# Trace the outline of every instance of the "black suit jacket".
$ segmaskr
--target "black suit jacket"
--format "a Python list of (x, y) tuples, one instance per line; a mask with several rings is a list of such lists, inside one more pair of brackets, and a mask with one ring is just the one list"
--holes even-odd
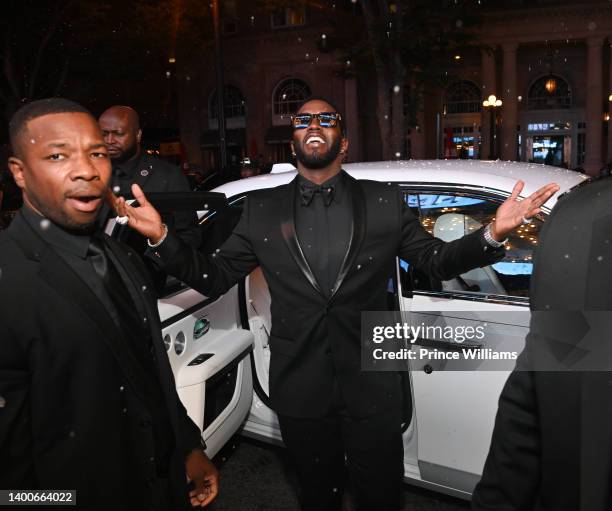
[[(79, 509), (149, 509), (150, 485), (155, 477), (154, 440), (147, 404), (149, 397), (146, 375), (126, 348), (127, 342), (99, 299), (55, 251), (18, 214), (8, 230), (0, 234), (0, 392), (5, 404), (0, 409), (0, 489), (76, 489)], [(187, 453), (199, 445), (201, 432), (189, 418), (176, 393), (173, 376), (161, 337), (161, 328), (151, 284), (140, 258), (109, 238), (108, 242), (119, 270), (127, 274), (139, 308), (149, 321), (157, 362), (157, 369), (175, 438), (175, 448), (169, 470), (177, 499), (176, 508), (186, 503), (184, 460)]]
[[(138, 184), (145, 193), (170, 192), (186, 192), (190, 191), (188, 180), (178, 167), (146, 153), (142, 152), (133, 164), (134, 176), (132, 183)], [(181, 239), (192, 246), (197, 248), (201, 241), (199, 229), (195, 226), (196, 218), (192, 211), (183, 211), (164, 216), (164, 222), (173, 227)], [(131, 195), (131, 189), (122, 190), (120, 194)]]
[[(531, 292), (532, 321), (525, 348), (501, 393), (492, 441), (482, 477), (473, 494), (473, 510), (577, 510), (603, 511), (611, 508), (610, 494), (612, 445), (612, 373), (599, 371), (550, 371), (550, 361), (543, 367), (541, 360), (557, 361), (578, 355), (583, 337), (594, 325), (587, 326), (589, 311), (612, 311), (612, 213), (612, 179), (605, 179), (585, 186), (572, 192), (557, 205), (542, 230), (540, 244), (536, 256)], [(607, 313), (603, 322), (591, 334), (602, 343), (597, 349), (608, 357), (612, 322)]]
[[(132, 198), (131, 189), (131, 184), (138, 184), (145, 193), (190, 192), (189, 184), (186, 177), (178, 167), (141, 151), (136, 160), (124, 163), (130, 167), (133, 177), (129, 186), (121, 188), (117, 194)], [(181, 239), (194, 248), (198, 248), (201, 243), (200, 229), (197, 223), (197, 217), (193, 211), (176, 211), (172, 213), (162, 212), (163, 222), (172, 227)], [(135, 231), (125, 226), (119, 226), (117, 232), (121, 240), (131, 247), (141, 256), (145, 253), (147, 246), (146, 239)], [(164, 294), (164, 287), (166, 280), (166, 274), (151, 264), (149, 260), (145, 259), (145, 264), (154, 283), (154, 287), (160, 295)], [(110, 212), (110, 208), (106, 204), (100, 216), (101, 224), (104, 224)], [(112, 172), (116, 172), (115, 166)]]
[(328, 413), (332, 407), (334, 379), (338, 380), (343, 400), (351, 415), (365, 417), (401, 404), (401, 391), (397, 373), (361, 372), (360, 345), (361, 311), (387, 310), (387, 283), (395, 268), (395, 259), (398, 255), (437, 278), (448, 279), (473, 267), (489, 264), (504, 252), (487, 247), (480, 230), (450, 244), (435, 239), (422, 228), (418, 219), (404, 208), (401, 196), (396, 186), (370, 181), (358, 181), (346, 175), (347, 190), (352, 196), (353, 212), (349, 247), (329, 298), (322, 291), (302, 252), (295, 232), (294, 211), (298, 191), (297, 178), (287, 185), (251, 193), (245, 203), (241, 219), (234, 231), (218, 252), (208, 255), (189, 248), (170, 233), (165, 241), (149, 253), (168, 272), (209, 296), (219, 296), (259, 265), (267, 281), (271, 295), (272, 328), (271, 332), (270, 397), (273, 408), (279, 413), (296, 417), (317, 417)]

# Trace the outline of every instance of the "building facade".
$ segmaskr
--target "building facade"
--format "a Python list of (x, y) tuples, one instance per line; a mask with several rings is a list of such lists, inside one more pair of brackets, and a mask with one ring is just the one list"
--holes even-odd
[[(481, 40), (489, 49), (467, 57), (465, 63), (456, 69), (459, 79), (429, 102), (429, 116), (440, 109), (443, 119), (444, 157), (499, 157), (506, 160), (534, 161), (572, 168), (580, 168), (592, 174), (597, 173), (604, 163), (612, 159), (612, 138), (607, 127), (610, 107), (608, 99), (612, 82), (610, 59), (612, 38), (612, 8), (608, 2), (591, 3), (587, 2), (557, 2), (553, 5), (528, 8), (499, 8), (486, 13), (481, 30)], [(492, 94), (503, 102), (497, 107), (481, 105)], [(430, 136), (432, 127), (431, 120), (428, 126)]]
[[(235, 165), (244, 157), (256, 158), (266, 163), (289, 161), (291, 157), (289, 145), (291, 135), (290, 116), (299, 104), (310, 97), (326, 97), (347, 112), (357, 110), (357, 96), (356, 81), (342, 76), (343, 67), (335, 53), (325, 51), (326, 30), (331, 31), (324, 18), (303, 8), (288, 8), (273, 12), (250, 9), (249, 2), (237, 3), (235, 15), (224, 13), (223, 64), (225, 91), (226, 140), (229, 165)], [(186, 147), (189, 160), (200, 164), (206, 169), (218, 168), (218, 125), (216, 84), (214, 64), (209, 54), (205, 69), (191, 61), (180, 77), (181, 140)], [(349, 135), (357, 140), (357, 118), (348, 122)], [(358, 153), (353, 151), (350, 159), (358, 159)]]
[[(426, 92), (418, 126), (409, 131), (401, 158), (495, 158), (546, 163), (595, 173), (612, 158), (612, 130), (608, 130), (612, 76), (612, 6), (609, 1), (542, 0), (526, 3), (519, 0), (502, 0), (483, 6), (478, 38), (484, 49), (449, 56), (448, 86)], [(228, 2), (224, 16), (223, 52), (228, 156), (231, 165), (246, 156), (271, 163), (289, 161), (289, 116), (300, 102), (311, 96), (327, 97), (346, 113), (350, 142), (349, 161), (381, 159), (381, 151), (376, 119), (376, 92), (367, 69), (357, 78), (339, 52), (326, 49), (326, 41), (333, 30), (328, 14), (306, 7), (284, 8), (274, 12), (253, 10), (249, 2)], [(181, 137), (189, 160), (208, 169), (218, 168), (218, 126), (214, 61), (209, 53), (203, 63), (187, 62), (180, 74)], [(491, 94), (496, 97), (498, 105), (482, 106)]]

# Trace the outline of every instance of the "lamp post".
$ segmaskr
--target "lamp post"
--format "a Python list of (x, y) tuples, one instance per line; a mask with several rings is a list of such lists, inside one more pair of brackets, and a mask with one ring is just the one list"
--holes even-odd
[(226, 171), (227, 163), (226, 126), (225, 118), (224, 103), (225, 96), (224, 91), (222, 48), (220, 25), (219, 4), (219, 0), (212, 0), (212, 8), (215, 49), (215, 59), (217, 94), (217, 98), (219, 142), (219, 155), (220, 159), (219, 163), (222, 171)]
[(496, 118), (495, 109), (502, 106), (502, 100), (496, 98), (493, 94), (483, 101), (483, 106), (489, 109), (490, 113), (490, 140), (489, 159), (493, 160), (496, 159), (496, 147), (495, 143), (496, 133)]

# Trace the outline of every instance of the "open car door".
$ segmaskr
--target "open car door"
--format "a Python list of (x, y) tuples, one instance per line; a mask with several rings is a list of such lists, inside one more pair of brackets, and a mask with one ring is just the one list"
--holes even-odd
[[(401, 284), (400, 307), (415, 325), (469, 329), (486, 328), (484, 339), (473, 341), (452, 338), (450, 342), (435, 334), (417, 339), (413, 348), (436, 352), (461, 352), (465, 347), (475, 354), (475, 360), (471, 363), (424, 357), (409, 361), (414, 409), (414, 433), (405, 441), (405, 452), (414, 455), (405, 461), (407, 467), (413, 465), (421, 480), (437, 487), (444, 492), (465, 498), (469, 497), (480, 478), (489, 448), (500, 393), (515, 362), (511, 360), (504, 362), (489, 359), (487, 355), (491, 351), (519, 354), (523, 349), (529, 325), (529, 283), (531, 275), (533, 250), (537, 243), (542, 220), (534, 218), (530, 224), (522, 226), (508, 237), (504, 259), (490, 266), (473, 269), (449, 281), (438, 281), (412, 267), (405, 261), (398, 260), (399, 280)], [(463, 187), (430, 185), (426, 187), (405, 187), (405, 200), (425, 229), (435, 236), (447, 242), (457, 239), (492, 221), (499, 205), (506, 197), (493, 190), (467, 190)]]
[[(241, 426), (251, 406), (253, 391), (250, 355), (253, 344), (253, 334), (244, 328), (240, 312), (239, 284), (214, 301), (173, 278), (157, 273), (153, 278), (158, 284), (158, 307), (162, 325), (162, 336), (174, 374), (178, 394), (191, 418), (201, 428), (209, 456), (214, 456)], [(207, 192), (150, 194), (146, 197), (162, 215), (188, 211), (193, 214), (195, 231), (202, 237), (201, 250), (213, 250), (228, 236), (238, 219), (235, 215), (227, 214), (228, 220), (221, 225), (207, 221), (220, 213), (229, 211), (227, 200), (223, 194)], [(125, 226), (117, 225), (113, 218), (107, 225), (106, 232), (131, 246), (139, 253), (144, 252), (145, 241), (139, 234)]]

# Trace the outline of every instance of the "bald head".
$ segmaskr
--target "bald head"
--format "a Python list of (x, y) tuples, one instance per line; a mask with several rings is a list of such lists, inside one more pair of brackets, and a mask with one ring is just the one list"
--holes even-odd
[(132, 107), (117, 105), (109, 108), (103, 112), (99, 119), (99, 123), (110, 156), (113, 161), (120, 163), (131, 159), (140, 153), (140, 148), (141, 132), (138, 114)]

